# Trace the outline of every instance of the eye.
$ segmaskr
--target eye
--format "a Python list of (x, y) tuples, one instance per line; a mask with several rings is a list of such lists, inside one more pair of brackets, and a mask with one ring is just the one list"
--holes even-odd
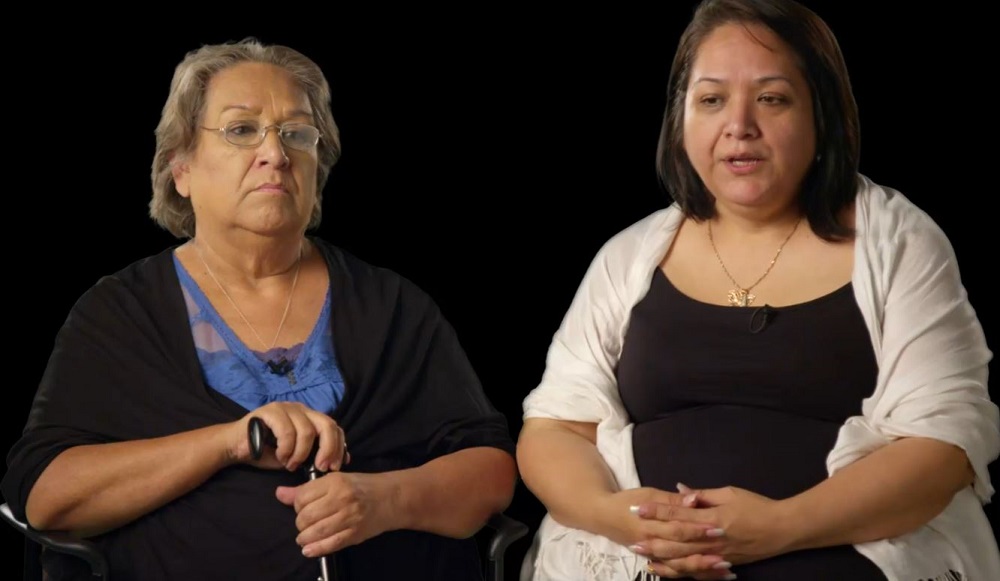
[(783, 104), (788, 102), (787, 98), (781, 95), (773, 94), (765, 94), (758, 97), (758, 101), (767, 105), (778, 105)]
[(256, 136), (259, 132), (258, 124), (248, 121), (239, 121), (228, 124), (225, 131), (231, 136), (235, 138), (251, 138)]
[(717, 95), (704, 95), (699, 97), (697, 101), (699, 105), (710, 107), (714, 107), (720, 105), (722, 102), (722, 98)]
[(299, 149), (307, 149), (313, 147), (316, 143), (319, 133), (317, 129), (311, 125), (299, 123), (287, 124), (281, 128), (281, 137), (286, 144)]

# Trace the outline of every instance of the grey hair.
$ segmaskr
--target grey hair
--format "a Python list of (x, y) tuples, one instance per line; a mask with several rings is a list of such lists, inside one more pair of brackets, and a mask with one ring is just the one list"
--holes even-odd
[(155, 222), (178, 238), (194, 237), (195, 217), (190, 199), (178, 194), (172, 173), (172, 162), (193, 151), (197, 143), (198, 127), (205, 103), (206, 92), (210, 81), (219, 71), (243, 62), (255, 62), (275, 65), (287, 71), (305, 91), (311, 106), (315, 124), (322, 135), (317, 147), (318, 161), (316, 199), (307, 228), (316, 228), (321, 220), (322, 192), (330, 172), (341, 153), (339, 130), (334, 120), (330, 106), (331, 94), (328, 82), (317, 63), (295, 50), (282, 45), (265, 45), (253, 37), (236, 42), (204, 46), (188, 53), (175, 69), (168, 96), (155, 132), (156, 144), (151, 174), (153, 192), (149, 207), (150, 215)]

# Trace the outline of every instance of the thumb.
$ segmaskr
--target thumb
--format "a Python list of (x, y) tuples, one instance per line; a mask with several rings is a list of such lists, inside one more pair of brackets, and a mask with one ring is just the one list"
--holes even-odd
[(722, 490), (718, 489), (694, 489), (682, 483), (678, 483), (677, 488), (678, 492), (684, 495), (683, 504), (690, 507), (701, 508), (712, 507), (717, 506), (722, 503)]
[(289, 506), (294, 506), (295, 499), (297, 495), (298, 487), (278, 486), (275, 494), (277, 499), (282, 503)]

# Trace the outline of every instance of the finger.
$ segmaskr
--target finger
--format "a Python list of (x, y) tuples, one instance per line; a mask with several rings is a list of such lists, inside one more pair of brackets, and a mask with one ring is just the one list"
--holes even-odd
[(300, 404), (289, 407), (288, 415), (295, 428), (294, 443), (294, 450), (286, 463), (286, 469), (295, 470), (302, 466), (309, 459), (319, 435), (315, 424), (310, 416), (311, 410)]
[(642, 503), (659, 503), (673, 505), (683, 505), (685, 495), (660, 489), (646, 488), (642, 499)]
[(710, 524), (715, 524), (714, 520), (715, 516), (714, 511), (702, 508), (698, 509), (688, 506), (672, 504), (666, 504), (658, 503), (646, 503), (640, 504), (634, 512), (643, 519), (663, 521), (683, 521), (695, 523)]
[(294, 451), (295, 427), (286, 409), (281, 405), (270, 404), (254, 412), (265, 424), (273, 436), (275, 443), (273, 453), (274, 458), (283, 466), (287, 466), (288, 460)]
[(735, 579), (736, 577), (732, 570), (733, 565), (722, 557), (717, 555), (693, 555), (686, 558), (666, 561), (662, 564), (680, 573), (701, 580)]
[(303, 547), (335, 535), (345, 530), (357, 530), (363, 521), (363, 516), (360, 507), (354, 503), (334, 507), (324, 506), (314, 503), (298, 513), (296, 520), (296, 526), (299, 531), (296, 542)]
[(639, 529), (644, 538), (657, 538), (670, 540), (678, 542), (711, 542), (725, 536), (725, 530), (710, 524), (696, 523), (675, 520), (663, 521), (650, 519), (641, 523)]
[(317, 469), (324, 472), (339, 469), (343, 455), (343, 450), (346, 444), (343, 429), (327, 415), (316, 412), (310, 416), (318, 435), (319, 443), (315, 459), (315, 464)]
[(354, 531), (346, 529), (325, 538), (304, 545), (302, 551), (303, 555), (307, 557), (319, 557), (324, 555), (328, 555), (356, 543), (352, 542)]
[(700, 491), (692, 488), (682, 483), (678, 482), (676, 486), (678, 491), (682, 496), (682, 504), (685, 506), (694, 507), (699, 506), (699, 501), (701, 500)]
[(717, 555), (722, 553), (725, 547), (721, 542), (679, 542), (657, 538), (652, 538), (633, 544), (630, 548), (636, 553), (660, 561), (668, 561), (672, 559), (682, 559), (693, 555), (704, 554)]
[(679, 559), (673, 559), (665, 561), (651, 560), (648, 569), (657, 574), (668, 578), (691, 577), (700, 580), (710, 580), (731, 579), (735, 578), (731, 570), (732, 564), (726, 561), (722, 557), (714, 555), (702, 555), (698, 554)]
[(646, 568), (646, 571), (661, 578), (675, 579), (681, 577), (681, 573), (673, 569), (669, 566), (663, 563), (654, 561), (649, 561)]

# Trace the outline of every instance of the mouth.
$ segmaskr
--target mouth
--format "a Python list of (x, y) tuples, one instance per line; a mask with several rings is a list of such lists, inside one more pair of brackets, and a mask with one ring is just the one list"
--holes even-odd
[(278, 183), (265, 183), (256, 187), (255, 190), (256, 191), (275, 194), (287, 194), (288, 190), (282, 184)]
[(751, 167), (763, 161), (761, 158), (750, 156), (732, 156), (732, 157), (723, 158), (725, 162), (736, 167)]

